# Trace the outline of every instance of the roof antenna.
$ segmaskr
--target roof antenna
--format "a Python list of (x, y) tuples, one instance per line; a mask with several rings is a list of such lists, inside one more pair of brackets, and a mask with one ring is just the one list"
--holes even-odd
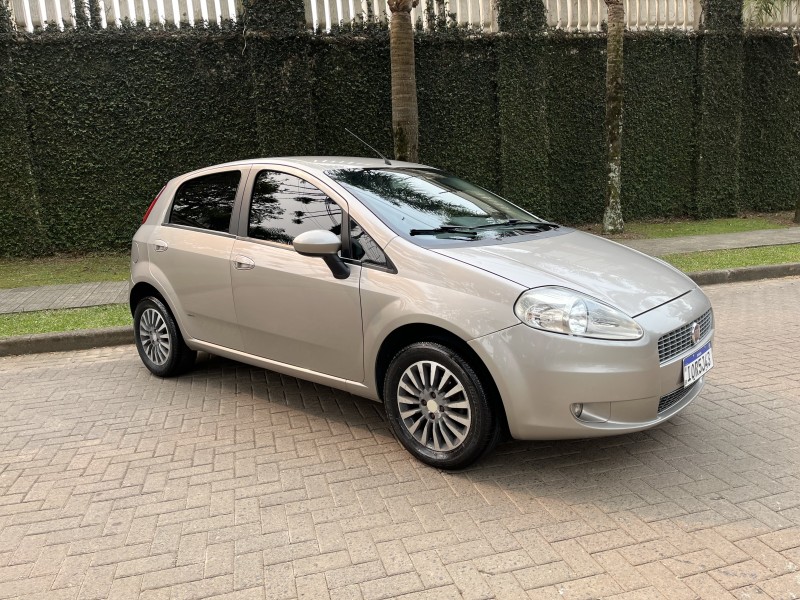
[(382, 154), (354, 133), (347, 128), (345, 130), (359, 141), (376, 153), (379, 157), (383, 159), (386, 165), (392, 166), (389, 160)]

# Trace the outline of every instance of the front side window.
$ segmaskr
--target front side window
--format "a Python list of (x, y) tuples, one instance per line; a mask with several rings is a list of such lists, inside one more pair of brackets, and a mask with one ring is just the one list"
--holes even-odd
[(192, 179), (182, 184), (175, 196), (169, 218), (169, 223), (214, 231), (228, 233), (230, 226), (231, 216), (241, 175), (241, 171), (237, 170), (203, 176)]
[(359, 224), (354, 219), (350, 219), (350, 239), (352, 251), (352, 258), (359, 261), (363, 264), (375, 265), (388, 268), (389, 262), (384, 252), (371, 236), (363, 230)]
[(342, 209), (323, 192), (305, 180), (290, 174), (265, 170), (258, 174), (254, 183), (249, 216), (248, 237), (290, 245), (296, 236), (307, 231), (320, 229), (331, 231), (337, 235), (341, 235)]

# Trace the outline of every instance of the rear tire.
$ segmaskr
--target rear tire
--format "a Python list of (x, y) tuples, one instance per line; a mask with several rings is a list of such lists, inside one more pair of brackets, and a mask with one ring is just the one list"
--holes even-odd
[(433, 342), (418, 342), (405, 347), (391, 361), (384, 382), (384, 404), (393, 432), (402, 445), (419, 460), (433, 467), (450, 470), (465, 468), (490, 451), (498, 441), (500, 432), (499, 422), (492, 409), (486, 387), (470, 364), (449, 347)]
[(161, 377), (172, 377), (183, 373), (191, 369), (196, 359), (196, 352), (187, 346), (170, 311), (160, 299), (151, 296), (143, 299), (137, 304), (134, 313), (134, 333), (137, 350), (144, 365), (155, 375)]

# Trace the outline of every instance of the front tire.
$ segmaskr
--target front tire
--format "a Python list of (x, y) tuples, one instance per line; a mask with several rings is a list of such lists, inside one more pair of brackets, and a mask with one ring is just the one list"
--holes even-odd
[(160, 299), (153, 297), (148, 297), (141, 300), (137, 305), (134, 312), (134, 331), (137, 350), (144, 365), (155, 375), (161, 377), (170, 377), (186, 372), (194, 365), (196, 353), (187, 346), (179, 330), (173, 315)]
[(394, 434), (404, 447), (419, 460), (433, 467), (451, 470), (467, 467), (493, 448), (499, 437), (498, 421), (492, 410), (486, 387), (469, 363), (447, 346), (432, 342), (418, 342), (405, 347), (392, 359), (384, 381), (384, 405)]

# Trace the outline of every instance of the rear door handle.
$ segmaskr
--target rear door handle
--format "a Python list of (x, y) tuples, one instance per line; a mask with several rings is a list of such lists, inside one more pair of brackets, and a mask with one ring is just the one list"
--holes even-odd
[(156, 252), (163, 252), (167, 250), (168, 248), (168, 243), (162, 240), (156, 240), (154, 243), (154, 247)]
[(233, 264), (235, 269), (242, 270), (249, 270), (254, 268), (255, 262), (250, 258), (242, 255), (238, 255), (233, 258)]

